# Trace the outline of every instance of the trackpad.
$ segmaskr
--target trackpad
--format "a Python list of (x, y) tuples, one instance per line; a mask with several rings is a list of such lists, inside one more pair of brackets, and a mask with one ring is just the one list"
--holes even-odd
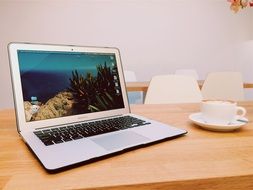
[(142, 144), (149, 141), (150, 139), (148, 138), (131, 131), (123, 131), (125, 132), (115, 134), (107, 135), (99, 137), (94, 138), (90, 139), (97, 144), (101, 146), (105, 149), (109, 151), (115, 149), (122, 149), (126, 148), (130, 146)]

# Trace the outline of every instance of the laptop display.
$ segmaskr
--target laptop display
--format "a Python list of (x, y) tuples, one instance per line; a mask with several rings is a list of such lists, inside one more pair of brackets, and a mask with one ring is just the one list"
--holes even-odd
[(21, 78), (21, 82), (26, 121), (27, 122), (57, 118), (67, 116), (89, 113), (106, 111), (116, 109), (124, 108), (124, 104), (115, 54), (111, 53), (81, 52), (50, 51), (32, 50), (18, 50), (17, 53)]

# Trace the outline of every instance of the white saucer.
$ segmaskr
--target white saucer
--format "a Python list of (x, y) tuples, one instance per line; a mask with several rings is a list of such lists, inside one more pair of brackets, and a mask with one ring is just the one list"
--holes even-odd
[(202, 118), (202, 113), (200, 112), (196, 113), (194, 113), (189, 116), (189, 118), (192, 122), (205, 129), (215, 131), (223, 131), (223, 132), (236, 130), (237, 129), (244, 125), (246, 125), (248, 121), (248, 119), (244, 117), (240, 120), (236, 120), (229, 124), (225, 125), (224, 124), (220, 125), (210, 123), (206, 123)]

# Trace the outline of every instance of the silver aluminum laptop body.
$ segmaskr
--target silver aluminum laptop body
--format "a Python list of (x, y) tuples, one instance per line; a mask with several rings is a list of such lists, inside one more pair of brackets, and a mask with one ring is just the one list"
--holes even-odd
[[(14, 96), (17, 124), (18, 131), (21, 136), (40, 161), (47, 171), (52, 172), (76, 164), (95, 160), (127, 149), (178, 136), (186, 133), (186, 131), (139, 116), (130, 113), (119, 50), (115, 48), (93, 47), (84, 47), (64, 45), (31, 44), (27, 43), (12, 43), (8, 46)], [(48, 146), (45, 145), (34, 133), (42, 130), (55, 129), (75, 124), (91, 122), (111, 118), (115, 118), (128, 115), (150, 122), (150, 124), (82, 138)]]

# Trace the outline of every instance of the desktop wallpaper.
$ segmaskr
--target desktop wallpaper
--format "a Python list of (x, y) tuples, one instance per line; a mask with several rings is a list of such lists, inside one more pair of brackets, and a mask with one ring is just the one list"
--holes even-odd
[(62, 117), (72, 115), (103, 111), (122, 108), (124, 107), (118, 72), (116, 65), (116, 59), (114, 54), (63, 52), (31, 51), (25, 50), (20, 50), (18, 53), (19, 65), (21, 76), (21, 81), (25, 111), (26, 121), (34, 121)]

